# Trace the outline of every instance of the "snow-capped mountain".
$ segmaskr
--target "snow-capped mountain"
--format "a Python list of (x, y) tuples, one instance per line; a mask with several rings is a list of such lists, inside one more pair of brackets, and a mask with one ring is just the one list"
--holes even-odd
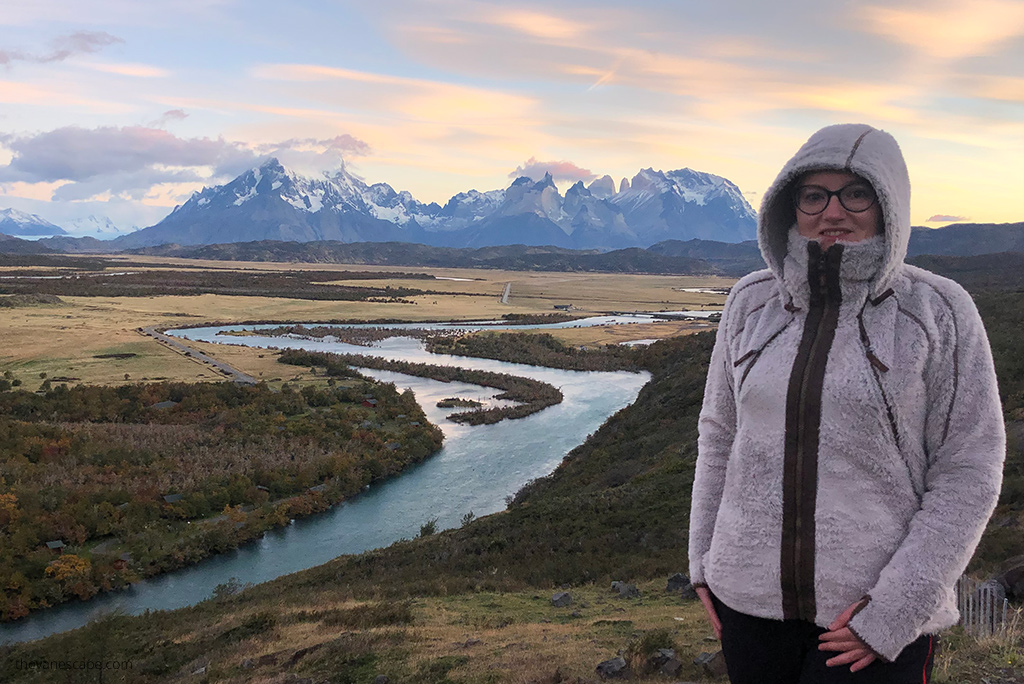
[(457, 194), (444, 205), (421, 203), (406, 191), (398, 192), (385, 182), (369, 185), (343, 168), (315, 179), (293, 173), (273, 158), (224, 185), (202, 189), (158, 224), (114, 240), (118, 249), (173, 243), (188, 245), (264, 240), (368, 242), (403, 241), (455, 247), (512, 244), (556, 245), (564, 247), (608, 249), (633, 246), (647, 246), (664, 239), (698, 238), (737, 242), (755, 237), (755, 214), (736, 186), (724, 178), (687, 169), (665, 172), (643, 169), (631, 182), (623, 179), (618, 193), (611, 177), (598, 178), (587, 187), (579, 182), (562, 195), (549, 175), (539, 181), (521, 176), (506, 189), (483, 192), (473, 190)]
[(406, 193), (397, 193), (384, 183), (369, 186), (342, 168), (333, 174), (311, 179), (287, 170), (274, 158), (259, 167), (249, 170), (225, 185), (204, 189), (176, 208), (160, 223), (115, 240), (114, 244), (121, 249), (171, 243), (186, 245), (266, 240), (299, 241), (335, 240), (344, 242), (377, 241), (419, 242), (422, 231), (410, 216), (425, 207)]
[(736, 185), (722, 177), (685, 168), (668, 172), (656, 171), (648, 167), (636, 174), (626, 188), (609, 199), (622, 210), (626, 223), (635, 229), (639, 240), (645, 246), (668, 239), (678, 239), (680, 225), (686, 227), (688, 239), (695, 238), (725, 242), (740, 242), (755, 238), (756, 214)]
[(67, 233), (77, 236), (88, 236), (95, 237), (99, 239), (111, 239), (126, 234), (127, 231), (122, 231), (107, 216), (90, 215), (86, 217), (74, 219), (65, 223)]
[(32, 236), (46, 236), (65, 235), (66, 233), (63, 229), (35, 214), (31, 214), (10, 208), (8, 209), (0, 210), (0, 233), (17, 237)]

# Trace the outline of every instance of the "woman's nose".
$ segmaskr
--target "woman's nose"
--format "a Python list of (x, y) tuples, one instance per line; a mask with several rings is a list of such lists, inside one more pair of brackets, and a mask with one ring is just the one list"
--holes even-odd
[(838, 196), (835, 195), (830, 197), (828, 203), (822, 213), (823, 218), (842, 218), (845, 216), (846, 212), (840, 201)]

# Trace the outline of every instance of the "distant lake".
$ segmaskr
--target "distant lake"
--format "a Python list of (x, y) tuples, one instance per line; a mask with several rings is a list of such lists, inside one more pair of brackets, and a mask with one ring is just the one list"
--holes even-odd
[[(523, 419), (503, 421), (494, 425), (466, 426), (444, 420), (447, 414), (461, 409), (438, 409), (438, 400), (454, 395), (489, 402), (499, 390), (460, 383), (446, 383), (384, 371), (365, 370), (366, 375), (412, 389), (430, 421), (440, 426), (445, 435), (444, 448), (425, 461), (324, 513), (300, 519), (241, 548), (207, 559), (196, 565), (140, 582), (123, 592), (102, 594), (87, 602), (69, 603), (35, 613), (22, 621), (0, 625), (0, 642), (31, 640), (82, 626), (95, 617), (117, 609), (128, 614), (185, 607), (209, 597), (216, 586), (235, 578), (245, 583), (258, 583), (321, 564), (341, 554), (352, 554), (388, 545), (400, 539), (416, 537), (422, 524), (436, 517), (439, 530), (458, 526), (467, 512), (480, 516), (505, 509), (505, 499), (531, 480), (552, 472), (569, 450), (580, 444), (611, 415), (634, 401), (649, 373), (566, 371), (490, 360), (430, 354), (417, 339), (394, 337), (368, 347), (290, 337), (218, 336), (219, 331), (250, 329), (254, 326), (221, 326), (167, 332), (182, 339), (260, 347), (275, 347), (364, 354), (403, 360), (508, 373), (544, 381), (562, 389), (564, 401)], [(566, 327), (636, 322), (638, 317), (604, 317), (540, 326), (502, 326), (510, 329)], [(403, 324), (388, 327), (424, 328), (429, 324)], [(483, 327), (480, 323), (449, 325), (461, 328)]]

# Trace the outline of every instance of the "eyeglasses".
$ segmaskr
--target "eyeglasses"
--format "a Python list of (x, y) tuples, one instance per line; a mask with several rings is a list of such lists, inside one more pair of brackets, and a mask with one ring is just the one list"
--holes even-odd
[(843, 187), (836, 191), (832, 191), (818, 185), (806, 185), (798, 187), (795, 192), (795, 205), (803, 213), (809, 215), (816, 215), (822, 213), (828, 206), (833, 196), (837, 196), (843, 208), (852, 213), (860, 213), (869, 209), (877, 200), (876, 194), (870, 185), (860, 182), (854, 182)]

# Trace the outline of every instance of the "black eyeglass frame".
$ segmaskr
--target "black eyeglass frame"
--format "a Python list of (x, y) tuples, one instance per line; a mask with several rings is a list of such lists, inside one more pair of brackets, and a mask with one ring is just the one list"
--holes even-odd
[[(793, 198), (795, 208), (806, 215), (815, 216), (822, 213), (827, 209), (831, 202), (832, 197), (835, 196), (844, 210), (853, 213), (862, 213), (868, 210), (878, 202), (878, 195), (871, 186), (863, 181), (857, 180), (846, 185), (836, 191), (832, 191), (822, 186), (812, 184), (802, 185), (794, 189)], [(862, 209), (852, 209), (847, 206), (842, 198), (842, 192), (853, 186), (859, 186), (868, 188), (872, 194), (872, 199), (870, 203)], [(826, 196), (826, 201), (821, 210), (814, 212), (810, 212), (806, 211), (800, 207), (800, 191), (805, 188), (815, 188), (821, 190)]]

